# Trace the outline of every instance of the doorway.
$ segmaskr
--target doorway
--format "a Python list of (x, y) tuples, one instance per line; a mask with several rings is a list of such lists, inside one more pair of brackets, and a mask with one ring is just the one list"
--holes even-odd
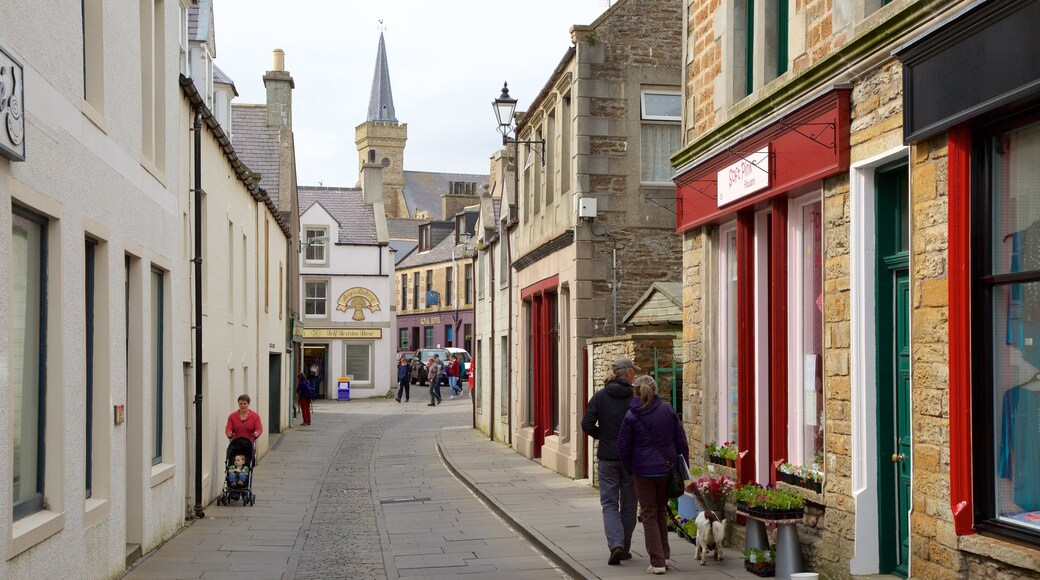
[(272, 433), (278, 433), (282, 432), (281, 415), (282, 389), (281, 355), (278, 353), (269, 353), (269, 399), (268, 407), (269, 411), (268, 424)]
[(305, 345), (303, 348), (303, 371), (307, 376), (315, 392), (318, 399), (323, 399), (327, 398), (327, 382), (326, 378), (327, 370), (327, 345)]
[(896, 523), (879, 527), (880, 571), (906, 577), (909, 570), (909, 513), (911, 505), (912, 448), (910, 430), (910, 335), (909, 232), (909, 167), (904, 161), (880, 167), (875, 176), (875, 209), (877, 244), (877, 260), (875, 265), (877, 346), (876, 360), (878, 426), (878, 521)]

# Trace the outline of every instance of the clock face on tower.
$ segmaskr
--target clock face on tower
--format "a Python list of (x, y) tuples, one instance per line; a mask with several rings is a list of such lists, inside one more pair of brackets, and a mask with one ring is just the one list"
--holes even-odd
[(386, 168), (390, 166), (391, 165), (391, 161), (388, 157), (384, 157), (381, 162), (383, 167)]

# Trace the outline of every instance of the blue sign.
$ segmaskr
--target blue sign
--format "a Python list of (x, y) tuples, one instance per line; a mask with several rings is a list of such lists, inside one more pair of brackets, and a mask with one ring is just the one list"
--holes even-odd
[(426, 298), (425, 305), (429, 306), (439, 305), (439, 292), (435, 291), (426, 291)]

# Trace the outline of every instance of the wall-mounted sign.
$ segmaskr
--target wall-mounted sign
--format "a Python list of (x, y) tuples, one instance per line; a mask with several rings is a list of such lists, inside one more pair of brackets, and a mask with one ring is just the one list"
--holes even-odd
[(4, 49), (0, 48), (0, 155), (13, 161), (25, 161), (24, 128), (24, 107), (23, 68), (21, 64), (7, 53)]
[(357, 287), (346, 290), (341, 294), (337, 302), (337, 310), (345, 312), (349, 309), (355, 309), (351, 319), (357, 321), (361, 321), (365, 319), (365, 315), (363, 311), (367, 309), (372, 312), (380, 311), (379, 302), (378, 297), (371, 291), (365, 288)]
[(381, 329), (377, 328), (369, 329), (329, 328), (304, 328), (301, 333), (303, 339), (381, 339)]
[(419, 321), (420, 325), (427, 326), (436, 325), (441, 323), (441, 316), (434, 316), (432, 317), (422, 317)]
[(717, 206), (720, 207), (738, 200), (751, 194), (768, 188), (770, 184), (769, 147), (767, 146), (761, 150), (742, 156), (739, 161), (717, 172)]
[(426, 306), (432, 306), (439, 305), (439, 292), (431, 290), (426, 292), (425, 298), (425, 302)]

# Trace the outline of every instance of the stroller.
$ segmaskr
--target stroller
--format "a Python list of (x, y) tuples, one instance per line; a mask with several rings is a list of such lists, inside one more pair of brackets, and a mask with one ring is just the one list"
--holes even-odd
[[(228, 505), (232, 502), (241, 499), (244, 506), (251, 506), (255, 504), (255, 495), (252, 491), (252, 482), (256, 459), (256, 452), (254, 442), (244, 437), (239, 437), (232, 440), (229, 444), (226, 452), (225, 465), (225, 475), (222, 493), (217, 499), (217, 505)], [(228, 481), (227, 470), (234, 464), (234, 460), (237, 455), (245, 456), (248, 471), (244, 485), (240, 487), (232, 487), (231, 482)]]

